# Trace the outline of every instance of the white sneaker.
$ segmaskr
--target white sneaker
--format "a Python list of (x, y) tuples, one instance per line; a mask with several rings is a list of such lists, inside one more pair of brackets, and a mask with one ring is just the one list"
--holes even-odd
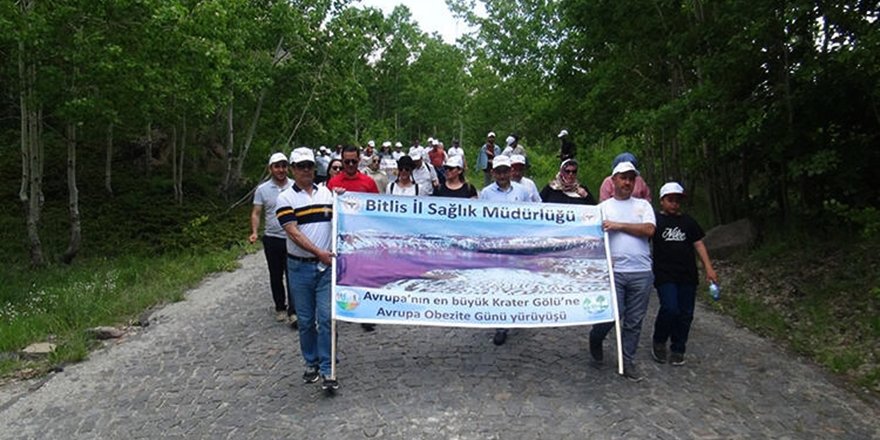
[(278, 322), (283, 322), (287, 320), (288, 319), (286, 311), (276, 311), (275, 320)]

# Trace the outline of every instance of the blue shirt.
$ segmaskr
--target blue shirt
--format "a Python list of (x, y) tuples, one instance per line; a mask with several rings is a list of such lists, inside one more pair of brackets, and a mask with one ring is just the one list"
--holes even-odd
[(510, 202), (527, 202), (531, 199), (527, 189), (521, 184), (512, 181), (506, 191), (498, 187), (497, 183), (493, 183), (484, 188), (480, 192), (479, 199), (496, 202), (501, 202), (505, 201)]

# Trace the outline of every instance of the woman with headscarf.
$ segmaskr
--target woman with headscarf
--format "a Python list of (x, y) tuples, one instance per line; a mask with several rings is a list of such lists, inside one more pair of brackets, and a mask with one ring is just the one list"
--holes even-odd
[(572, 159), (567, 159), (561, 163), (557, 176), (543, 188), (540, 194), (541, 198), (544, 203), (554, 203), (573, 204), (596, 205), (597, 202), (587, 188), (579, 183), (577, 178), (578, 168), (578, 164), (576, 160)]

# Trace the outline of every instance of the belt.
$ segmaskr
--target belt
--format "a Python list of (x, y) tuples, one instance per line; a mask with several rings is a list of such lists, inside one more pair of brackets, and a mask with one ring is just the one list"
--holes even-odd
[(293, 255), (288, 253), (288, 258), (298, 261), (302, 262), (311, 263), (317, 262), (319, 261), (317, 257), (302, 257)]

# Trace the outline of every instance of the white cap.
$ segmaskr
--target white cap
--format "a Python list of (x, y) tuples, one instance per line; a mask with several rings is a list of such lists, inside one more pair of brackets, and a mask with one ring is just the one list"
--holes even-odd
[(612, 177), (614, 175), (631, 171), (635, 172), (638, 176), (639, 172), (631, 162), (621, 162), (614, 168), (612, 172)]
[(569, 134), (567, 130), (564, 129), (560, 131), (557, 137), (560, 138), (561, 138), (568, 135)]
[(375, 147), (375, 141), (373, 140), (369, 140), (368, 142), (368, 146), (371, 147)]
[(430, 142), (431, 145), (434, 146), (439, 145), (440, 143), (438, 139), (432, 139)]
[(525, 165), (526, 161), (525, 156), (519, 154), (515, 154), (510, 156), (511, 165), (514, 164), (521, 164)]
[(275, 163), (280, 162), (282, 161), (287, 162), (288, 160), (287, 156), (282, 153), (279, 152), (272, 154), (269, 160), (268, 165), (271, 165)]
[(382, 146), (385, 147), (391, 147), (391, 145), (392, 145), (390, 141), (387, 141), (383, 142)]
[(319, 148), (319, 151), (325, 152), (329, 150), (326, 147), (326, 146), (321, 145)]
[(516, 138), (512, 136), (508, 136), (506, 139), (506, 145), (511, 146), (516, 142)]
[(296, 164), (302, 162), (315, 162), (314, 152), (310, 148), (306, 147), (301, 147), (293, 150), (290, 156), (289, 164)]
[(417, 160), (421, 160), (422, 158), (422, 152), (420, 147), (411, 147), (408, 156), (415, 161)]
[(499, 155), (501, 156), (496, 156), (493, 160), (493, 170), (502, 167), (509, 167), (511, 166), (511, 162), (510, 157), (503, 155)]
[(679, 194), (684, 195), (685, 193), (684, 189), (679, 183), (675, 182), (669, 182), (665, 184), (660, 188), (660, 196), (661, 200), (664, 196), (671, 194)]
[(494, 137), (492, 138), (496, 137), (495, 133), (490, 131), (487, 135), (486, 137), (488, 138), (490, 137)]
[(397, 148), (401, 148), (403, 146), (401, 142), (397, 141), (398, 142), (395, 142), (394, 146)]
[(463, 161), (461, 156), (455, 155), (453, 156), (448, 156), (446, 160), (443, 165), (445, 167), (450, 167), (463, 168)]
[(428, 137), (426, 143), (430, 145), (431, 144), (433, 143), (434, 139), (433, 137)]

